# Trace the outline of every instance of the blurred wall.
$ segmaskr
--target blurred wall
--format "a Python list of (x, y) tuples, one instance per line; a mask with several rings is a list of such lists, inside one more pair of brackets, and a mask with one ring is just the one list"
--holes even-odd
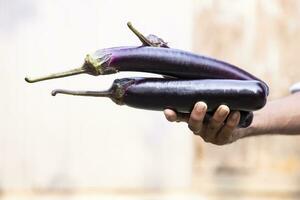
[[(194, 49), (197, 53), (208, 55), (230, 62), (256, 75), (267, 82), (270, 87), (269, 101), (288, 95), (290, 85), (300, 80), (300, 58), (298, 54), (300, 47), (300, 2), (295, 0), (282, 1), (278, 0), (272, 1), (246, 0), (240, 1), (203, 0), (195, 2)], [(194, 165), (194, 185), (196, 191), (201, 190), (209, 191), (216, 195), (224, 194), (223, 198), (233, 199), (236, 193), (244, 198), (250, 197), (290, 199), (299, 199), (300, 183), (300, 136), (262, 136), (253, 138), (248, 138), (227, 146), (217, 147), (204, 143), (200, 140), (195, 139), (196, 147), (196, 157)]]
[(65, 190), (110, 188), (133, 189), (158, 189), (169, 187), (188, 187), (191, 183), (191, 171), (193, 146), (191, 135), (183, 124), (174, 125), (167, 122), (161, 112), (139, 110), (117, 105), (107, 99), (60, 96), (53, 98), (50, 94), (51, 90), (57, 88), (65, 88), (81, 90), (100, 90), (107, 89), (115, 78), (146, 75), (138, 73), (126, 73), (102, 77), (93, 77), (84, 75), (34, 84), (29, 84), (24, 81), (25, 75), (36, 76), (69, 69), (80, 65), (87, 53), (109, 46), (140, 45), (140, 41), (127, 29), (126, 22), (131, 21), (140, 30), (146, 34), (156, 34), (168, 41), (174, 47), (191, 50), (192, 20), (191, 1), (174, 3), (170, 9), (171, 0), (161, 2), (155, 0), (149, 5), (137, 0), (123, 1), (94, 0), (84, 1), (58, 1), (16, 0), (10, 1), (2, 0), (0, 6), (0, 31), (1, 101), (0, 156), (0, 188), (4, 191), (24, 191), (33, 189), (44, 190)]
[(145, 34), (152, 33), (164, 38), (172, 47), (190, 50), (224, 60), (237, 65), (260, 77), (268, 83), (271, 89), (270, 100), (287, 95), (290, 84), (299, 80), (299, 18), (299, 1), (293, 0), (281, 1), (237, 0), (229, 1), (223, 0), (153, 1), (149, 2), (136, 0), (120, 1), (101, 0), (75, 1), (0, 0), (0, 81), (1, 96), (0, 161), (0, 199), (61, 199), (65, 198), (74, 199), (98, 198), (107, 199), (299, 199), (299, 179), (300, 159), (299, 137), (268, 136), (245, 139), (230, 145), (221, 147), (206, 144), (197, 136), (191, 135), (185, 123), (168, 123), (160, 112), (143, 111), (116, 105), (107, 99), (62, 96), (50, 97), (50, 91), (55, 88), (86, 89), (100, 90), (108, 88), (114, 78), (145, 75), (138, 73), (125, 73), (111, 76), (95, 77), (84, 75), (29, 85), (23, 81), (26, 75), (35, 76), (68, 69), (81, 64), (86, 54), (100, 48), (125, 45), (139, 45), (139, 40), (126, 28), (126, 22), (130, 21)]

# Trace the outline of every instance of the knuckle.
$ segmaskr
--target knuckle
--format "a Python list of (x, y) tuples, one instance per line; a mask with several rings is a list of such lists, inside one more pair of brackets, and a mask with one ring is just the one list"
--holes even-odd
[(209, 122), (207, 127), (209, 131), (214, 131), (220, 128), (222, 124), (223, 123), (216, 121), (213, 117)]
[(225, 119), (226, 118), (222, 119), (224, 118), (213, 118), (214, 122), (214, 123), (219, 125), (223, 123)]
[(212, 132), (207, 132), (206, 136), (208, 141), (212, 143), (214, 143), (216, 140), (217, 135), (217, 131), (210, 131)]
[(207, 143), (211, 143), (210, 142), (207, 136), (205, 135), (201, 135), (202, 139)]
[(193, 134), (196, 135), (200, 136), (201, 138), (203, 135), (201, 130), (199, 131), (193, 131)]
[(239, 112), (235, 112), (230, 115), (228, 120), (226, 124), (228, 127), (233, 128), (238, 125), (240, 118), (240, 114)]
[(236, 126), (235, 124), (226, 124), (226, 128), (228, 132), (232, 132)]
[(218, 138), (221, 140), (227, 140), (231, 138), (232, 136), (232, 131), (228, 130), (229, 129), (225, 130), (227, 129), (221, 129), (223, 130), (219, 133)]
[(195, 122), (193, 123), (200, 122), (201, 121), (199, 116), (194, 115), (196, 114), (191, 114), (190, 119), (190, 121)]
[(207, 126), (208, 132), (212, 132), (216, 130), (217, 128), (215, 125), (211, 124), (210, 124)]
[(203, 133), (202, 126), (196, 127), (192, 125), (188, 124), (189, 129), (193, 132), (194, 135), (197, 135), (203, 137), (204, 134)]
[(191, 130), (194, 132), (199, 132), (201, 130), (202, 126), (202, 122), (203, 121), (199, 120), (198, 121), (191, 118), (190, 118), (188, 122), (188, 126), (190, 129)]
[(231, 132), (235, 129), (238, 124), (238, 122), (234, 123), (227, 122), (224, 127), (226, 128), (227, 132)]
[(199, 112), (201, 113), (197, 112), (192, 112), (190, 118), (192, 120), (199, 122), (201, 122), (203, 118), (203, 113)]
[(188, 123), (188, 128), (194, 133), (198, 132), (197, 131), (197, 127), (193, 126), (195, 125), (189, 124)]

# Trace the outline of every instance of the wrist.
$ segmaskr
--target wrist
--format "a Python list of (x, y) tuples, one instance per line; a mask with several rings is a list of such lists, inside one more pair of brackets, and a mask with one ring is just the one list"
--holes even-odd
[[(268, 122), (266, 120), (267, 118), (263, 116), (262, 116), (261, 112), (263, 111), (256, 111), (255, 113), (254, 111), (254, 116), (253, 121), (249, 127), (245, 128), (245, 130), (243, 130), (243, 137), (255, 136), (260, 135), (267, 134), (269, 132), (268, 127)], [(263, 114), (266, 115), (266, 113)]]

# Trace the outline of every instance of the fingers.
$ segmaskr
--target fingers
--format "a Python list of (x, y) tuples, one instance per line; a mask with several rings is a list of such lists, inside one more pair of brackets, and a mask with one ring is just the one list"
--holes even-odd
[(167, 120), (171, 122), (173, 122), (177, 120), (177, 116), (176, 112), (170, 109), (165, 109), (164, 112), (164, 114)]
[(202, 128), (203, 122), (203, 120), (205, 116), (207, 108), (207, 105), (203, 102), (199, 102), (197, 103), (196, 103), (191, 113), (190, 117), (188, 121), (188, 126), (192, 132), (193, 131), (196, 134), (200, 134)]
[(180, 122), (182, 121), (187, 122), (189, 117), (189, 114), (185, 113), (177, 113), (173, 110), (169, 109), (165, 109), (164, 112), (164, 114), (167, 120), (171, 122)]
[(231, 113), (228, 118), (226, 123), (223, 127), (221, 131), (219, 133), (217, 137), (217, 143), (215, 144), (221, 145), (230, 143), (234, 141), (239, 138), (234, 138), (234, 129), (238, 126), (240, 118), (240, 112), (236, 111), (232, 113)]
[(220, 105), (217, 110), (209, 121), (206, 131), (203, 135), (203, 139), (208, 142), (213, 142), (216, 138), (217, 134), (223, 126), (226, 119), (230, 111), (230, 109), (225, 105)]
[[(206, 115), (207, 105), (203, 102), (199, 102), (195, 104), (191, 114), (181, 113), (177, 113), (170, 109), (165, 109), (164, 114), (167, 120), (171, 122), (177, 121), (184, 121), (188, 123), (188, 127), (193, 133), (201, 136), (205, 142), (209, 142), (214, 144), (221, 145), (227, 144), (239, 139), (238, 129), (236, 130), (240, 120), (240, 112), (236, 111), (230, 114), (230, 109), (225, 105), (221, 105), (209, 120), (204, 125), (204, 120)], [(225, 124), (224, 121), (228, 118)]]

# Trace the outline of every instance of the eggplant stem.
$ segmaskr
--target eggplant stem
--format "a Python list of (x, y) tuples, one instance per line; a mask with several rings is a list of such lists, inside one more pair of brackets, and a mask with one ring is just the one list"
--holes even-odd
[(55, 73), (41, 77), (37, 78), (32, 78), (26, 77), (25, 80), (26, 81), (29, 83), (31, 83), (47, 80), (52, 79), (65, 77), (79, 74), (86, 73), (86, 69), (82, 67), (78, 68), (62, 72), (56, 73)]
[(77, 68), (69, 70), (62, 72), (55, 73), (48, 75), (36, 78), (30, 78), (26, 77), (25, 80), (26, 81), (30, 83), (32, 83), (46, 80), (59, 78), (81, 74), (85, 73), (96, 76), (99, 75), (106, 73), (103, 70), (101, 65), (109, 59), (109, 55), (106, 55), (101, 58), (98, 60), (94, 58), (90, 55), (88, 54), (85, 59), (84, 63), (83, 64), (80, 68)]
[(112, 93), (113, 95), (112, 91), (109, 90), (105, 91), (74, 91), (70, 90), (56, 89), (51, 92), (52, 96), (56, 96), (56, 94), (63, 94), (79, 96), (85, 96), (102, 97), (111, 97)]
[(137, 36), (142, 43), (143, 45), (147, 46), (151, 46), (155, 47), (158, 45), (156, 45), (147, 38), (134, 27), (133, 26), (131, 22), (127, 22), (127, 25), (130, 30)]

